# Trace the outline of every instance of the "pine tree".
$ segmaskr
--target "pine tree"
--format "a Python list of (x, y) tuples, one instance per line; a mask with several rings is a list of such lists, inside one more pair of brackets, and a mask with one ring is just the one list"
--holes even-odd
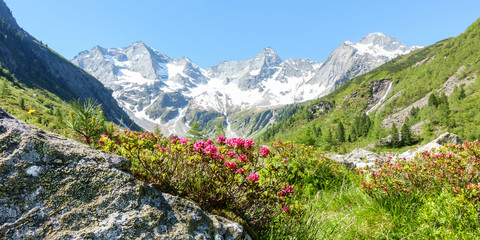
[(98, 137), (104, 125), (104, 120), (103, 113), (101, 105), (96, 102), (96, 100), (91, 99), (87, 99), (84, 101), (78, 100), (72, 102), (73, 111), (71, 111), (69, 115), (68, 126), (73, 130), (79, 135), (83, 137), (88, 145), (91, 145), (93, 142), (93, 138)]
[(356, 127), (354, 126), (353, 125), (350, 131), (350, 135), (349, 133), (350, 140), (351, 142), (355, 142), (357, 140), (357, 136), (358, 136), (356, 131)]
[(153, 131), (154, 134), (160, 137), (164, 136), (163, 135), (161, 132), (159, 125), (160, 124), (156, 124)]
[(445, 93), (446, 92), (442, 92), (442, 93), (439, 98), (438, 101), (438, 105), (441, 104), (449, 105), (448, 98)]
[(345, 142), (345, 131), (344, 126), (341, 121), (340, 121), (337, 128), (336, 134), (336, 138), (337, 142), (341, 142), (339, 143)]
[(55, 116), (58, 123), (63, 124), (63, 117), (59, 107), (56, 107), (54, 113)]
[(405, 122), (402, 127), (401, 130), (401, 142), (403, 146), (407, 146), (411, 144), (412, 142), (412, 135), (410, 129), (410, 127), (407, 122)]
[(195, 140), (201, 139), (203, 134), (200, 130), (200, 126), (198, 122), (199, 121), (194, 120), (192, 123), (191, 128), (187, 133)]
[(314, 145), (315, 143), (315, 137), (314, 137), (312, 129), (309, 127), (305, 127), (307, 128), (304, 128), (302, 135), (300, 135), (297, 139), (298, 142), (308, 145)]
[(11, 91), (8, 85), (7, 81), (3, 81), (3, 82), (0, 88), (0, 91), (2, 98), (8, 97), (11, 93)]
[(391, 133), (391, 140), (392, 146), (397, 147), (399, 144), (399, 133), (395, 123), (393, 123), (392, 126), (390, 133)]
[(24, 98), (20, 98), (20, 100), (19, 105), (22, 110), (26, 111), (26, 108)]
[(323, 137), (323, 141), (328, 145), (332, 145), (333, 144), (333, 140), (331, 132), (328, 128), (325, 133), (324, 131)]
[(221, 123), (221, 122), (217, 124), (215, 131), (215, 135), (216, 137), (221, 136), (225, 136), (225, 132), (224, 128), (223, 123)]
[(460, 91), (458, 97), (459, 100), (461, 100), (465, 98), (466, 96), (465, 90), (463, 86), (461, 86)]
[(428, 104), (428, 106), (433, 107), (437, 107), (439, 103), (439, 102), (435, 94), (435, 93), (432, 92), (429, 97)]

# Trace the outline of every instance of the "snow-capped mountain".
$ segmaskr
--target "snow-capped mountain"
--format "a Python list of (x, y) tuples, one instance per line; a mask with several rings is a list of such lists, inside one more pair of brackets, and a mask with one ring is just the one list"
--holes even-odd
[[(367, 35), (357, 43), (346, 41), (341, 44), (332, 52), (322, 66), (313, 77), (306, 84), (317, 85), (324, 91), (319, 94), (323, 95), (329, 92), (335, 87), (355, 77), (368, 72), (373, 69), (398, 56), (403, 55), (420, 47), (414, 46), (410, 47), (403, 44), (395, 38), (386, 35), (382, 33), (372, 33)], [(319, 92), (314, 92), (314, 97)]]
[[(272, 48), (266, 48), (250, 59), (242, 61), (226, 61), (203, 70), (188, 58), (172, 59), (139, 41), (125, 48), (104, 49), (98, 46), (89, 51), (83, 51), (72, 61), (96, 77), (107, 87), (114, 91), (114, 96), (122, 107), (144, 128), (151, 129), (158, 124), (165, 134), (185, 135), (191, 121), (196, 120), (205, 126), (211, 121), (222, 122), (228, 126), (232, 136), (237, 129), (230, 129), (231, 116), (240, 111), (246, 111), (250, 113), (259, 109), (266, 109), (282, 105), (314, 99), (326, 94), (339, 84), (361, 74), (365, 73), (399, 55), (407, 53), (416, 48), (404, 45), (394, 38), (378, 33), (368, 35), (358, 43), (344, 42), (334, 51), (323, 64), (304, 59), (288, 59), (283, 61)], [(237, 126), (245, 126), (235, 119)], [(273, 121), (264, 121), (264, 124), (269, 124)]]

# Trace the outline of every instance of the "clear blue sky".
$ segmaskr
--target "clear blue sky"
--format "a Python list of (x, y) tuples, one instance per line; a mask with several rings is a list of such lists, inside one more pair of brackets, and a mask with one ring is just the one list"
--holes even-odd
[(284, 59), (291, 58), (308, 58), (315, 61), (324, 61), (332, 50), (345, 40), (358, 41), (367, 33), (380, 32), (395, 37), (405, 44), (426, 46), (448, 37), (454, 37), (461, 33), (480, 16), (480, 0), (412, 0), (401, 1), (379, 0), (365, 1), (277, 0), (211, 0), (83, 0), (79, 1), (61, 0), (5, 0), (20, 26), (70, 60), (82, 50), (88, 50), (97, 45), (108, 48), (115, 47), (124, 47), (139, 40), (173, 58), (186, 56), (203, 68), (227, 60), (244, 60), (252, 57), (264, 48), (270, 46)]

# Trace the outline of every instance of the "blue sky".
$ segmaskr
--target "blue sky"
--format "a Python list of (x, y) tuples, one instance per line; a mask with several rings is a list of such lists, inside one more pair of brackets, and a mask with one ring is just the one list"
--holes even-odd
[(68, 59), (72, 58), (81, 51), (90, 49), (96, 45), (108, 48), (113, 47), (124, 47), (139, 40), (173, 58), (186, 56), (201, 67), (207, 67), (226, 60), (242, 60), (250, 58), (266, 47), (273, 47), (282, 59), (293, 58), (307, 58), (320, 62), (325, 60), (330, 52), (345, 40), (358, 41), (368, 33), (379, 32), (395, 37), (405, 44), (426, 46), (448, 37), (454, 37), (461, 33), (480, 16), (480, 1), (476, 0), (397, 1), (383, 0), (362, 1), (280, 0), (275, 1), (249, 0), (234, 1), (228, 0), (91, 0), (74, 1), (56, 0), (4, 0), (12, 11), (19, 25)]

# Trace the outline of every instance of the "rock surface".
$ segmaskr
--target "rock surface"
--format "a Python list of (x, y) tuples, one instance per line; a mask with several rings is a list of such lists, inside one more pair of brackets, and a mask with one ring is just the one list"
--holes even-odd
[(333, 158), (334, 159), (350, 168), (361, 168), (367, 166), (372, 166), (374, 165), (376, 160), (383, 161), (387, 159), (373, 152), (360, 148), (355, 148), (352, 152), (346, 155), (340, 155), (332, 156)]
[(386, 156), (391, 156), (393, 162), (397, 159), (401, 159), (412, 160), (418, 153), (431, 150), (436, 149), (447, 144), (461, 144), (462, 141), (458, 135), (452, 133), (446, 132), (434, 140), (420, 147), (415, 150), (408, 150), (402, 153), (390, 155), (391, 154), (382, 153), (383, 156), (362, 148), (355, 148), (353, 151), (346, 155), (330, 155), (331, 158), (345, 165), (350, 168), (362, 168), (366, 166), (373, 166), (376, 160), (383, 162), (387, 161), (388, 157)]
[(129, 161), (121, 157), (110, 155), (56, 134), (50, 133), (24, 123), (0, 109), (0, 195), (0, 239), (250, 239), (242, 226), (224, 218), (209, 214), (190, 201), (157, 191), (143, 182), (137, 180), (130, 174), (124, 171), (129, 168)]
[(398, 159), (404, 158), (408, 160), (412, 160), (418, 153), (426, 151), (429, 151), (433, 149), (437, 149), (447, 144), (461, 144), (462, 142), (461, 138), (457, 135), (452, 133), (446, 132), (434, 140), (422, 146), (415, 150), (408, 150), (403, 153), (396, 155), (395, 158), (400, 158)]

